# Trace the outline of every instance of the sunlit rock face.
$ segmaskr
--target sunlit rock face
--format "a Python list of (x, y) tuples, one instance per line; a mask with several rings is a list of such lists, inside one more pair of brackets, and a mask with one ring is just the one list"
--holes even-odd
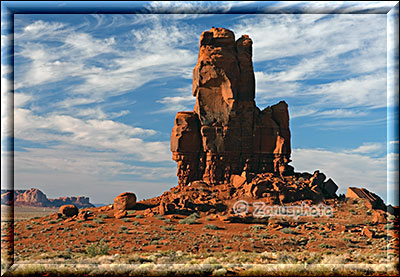
[(252, 62), (252, 41), (246, 34), (236, 40), (233, 32), (225, 28), (213, 28), (201, 34), (198, 60), (193, 72), (193, 96), (197, 98), (193, 112), (178, 112), (171, 136), (171, 150), (173, 154), (173, 158), (178, 164), (178, 170), (177, 174), (180, 185), (186, 185), (195, 180), (202, 180), (210, 185), (229, 182), (231, 175), (266, 173), (274, 173), (282, 175), (288, 175), (293, 174), (293, 168), (289, 165), (291, 152), (288, 105), (283, 101), (261, 110), (255, 105), (255, 80)]

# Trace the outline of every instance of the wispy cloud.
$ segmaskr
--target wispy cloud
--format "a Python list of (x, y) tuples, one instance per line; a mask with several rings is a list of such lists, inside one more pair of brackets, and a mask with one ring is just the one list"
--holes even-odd
[(191, 94), (192, 89), (191, 85), (185, 87), (177, 89), (178, 95), (174, 96), (170, 96), (164, 97), (156, 102), (163, 104), (164, 108), (161, 109), (154, 112), (155, 113), (176, 113), (180, 111), (182, 111), (193, 110), (193, 109), (195, 102), (195, 97)]
[[(116, 43), (114, 36), (98, 39), (87, 33), (81, 32), (63, 24), (38, 21), (29, 25), (16, 35), (16, 42), (17, 46), (16, 57), (20, 56), (28, 60), (21, 65), (17, 64), (18, 70), (16, 77), (16, 88), (20, 89), (26, 87), (65, 80), (69, 78), (77, 78), (81, 80), (81, 84), (74, 86), (71, 90), (72, 97), (77, 99), (77, 95), (83, 95), (94, 102), (101, 102), (110, 97), (132, 91), (147, 83), (156, 79), (179, 75), (190, 79), (191, 67), (195, 61), (195, 54), (186, 47), (192, 36), (187, 26), (165, 26), (158, 17), (146, 28), (132, 29), (129, 36), (125, 38), (125, 43), (131, 43), (128, 47), (121, 48), (121, 42)], [(55, 44), (46, 44), (46, 42), (58, 42)], [(69, 105), (74, 102), (67, 98)], [(96, 57), (95, 61), (91, 59)]]
[(364, 187), (377, 194), (387, 200), (387, 173), (386, 169), (387, 161), (387, 157), (376, 157), (364, 154), (371, 154), (379, 149), (378, 144), (370, 144), (361, 146), (355, 149), (349, 149), (342, 151), (333, 151), (321, 149), (294, 149), (292, 154), (293, 164), (296, 171), (301, 171), (311, 172), (314, 170), (319, 170), (335, 181), (339, 187), (339, 193), (345, 193), (347, 188), (351, 186)]

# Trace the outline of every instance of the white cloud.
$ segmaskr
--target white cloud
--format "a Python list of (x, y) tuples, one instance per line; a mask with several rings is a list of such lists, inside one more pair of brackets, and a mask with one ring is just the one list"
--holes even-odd
[[(248, 34), (254, 42), (253, 58), (255, 62), (257, 101), (263, 104), (273, 99), (302, 99), (301, 106), (308, 98), (309, 102), (307, 109), (314, 112), (301, 113), (300, 116), (319, 115), (334, 117), (335, 113), (326, 110), (339, 110), (343, 108), (379, 108), (386, 107), (386, 19), (385, 15), (364, 14), (356, 15), (336, 14), (332, 15), (318, 14), (286, 15), (274, 14), (253, 16), (238, 22), (233, 28), (236, 34)], [(336, 113), (339, 117), (343, 117), (344, 113)], [(364, 113), (358, 113), (359, 116), (368, 114)], [(347, 116), (354, 116), (348, 112)]]
[(364, 143), (364, 144), (355, 149), (353, 149), (345, 152), (352, 153), (365, 154), (369, 154), (379, 152), (386, 150), (386, 145), (384, 145), (381, 143)]
[(45, 117), (33, 114), (29, 109), (17, 108), (14, 115), (14, 133), (16, 138), (23, 139), (29, 139), (30, 141), (42, 143), (57, 142), (78, 147), (88, 147), (100, 151), (116, 151), (123, 155), (130, 154), (135, 155), (137, 160), (158, 162), (170, 160), (169, 147), (169, 143), (157, 141), (153, 142), (147, 142), (142, 139), (157, 133), (153, 130), (134, 127), (121, 123), (110, 120), (88, 119), (85, 120), (70, 116), (64, 115), (49, 115)]
[(296, 171), (301, 172), (312, 172), (315, 170), (319, 170), (327, 176), (327, 178), (332, 178), (339, 187), (339, 193), (345, 193), (348, 187), (354, 186), (357, 187), (363, 187), (377, 194), (384, 199), (387, 199), (387, 172), (386, 168), (387, 162), (387, 157), (374, 157), (357, 153), (357, 151), (367, 151), (366, 147), (360, 146), (356, 151), (352, 150), (342, 151), (334, 151), (319, 149), (293, 149), (292, 158), (292, 163)]
[(272, 5), (265, 8), (265, 12), (286, 13), (294, 12), (311, 13), (360, 13), (360, 12), (373, 14), (374, 13), (384, 12), (387, 13), (394, 5), (393, 1), (307, 1), (280, 1), (272, 3)]
[[(152, 13), (156, 13), (189, 14), (206, 13), (219, 12), (223, 13), (228, 12), (235, 3), (231, 1), (221, 1), (218, 6), (213, 3), (194, 1), (180, 2), (182, 1), (153, 1), (148, 5), (147, 10)], [(238, 2), (237, 4), (239, 5), (244, 2)]]
[(323, 103), (327, 106), (339, 106), (347, 108), (354, 107), (366, 107), (379, 108), (386, 107), (386, 78), (385, 74), (379, 74), (367, 75), (356, 78), (352, 78), (344, 81), (339, 81), (308, 88), (308, 94), (319, 96), (317, 103), (319, 104)]
[(163, 113), (165, 112), (176, 113), (180, 111), (191, 110), (193, 110), (194, 105), (195, 101), (195, 99), (191, 94), (189, 89), (185, 94), (186, 95), (179, 96), (165, 97), (160, 100), (156, 102), (164, 104), (165, 108), (155, 112), (153, 113)]
[[(70, 94), (74, 99), (81, 95), (90, 99), (85, 101), (96, 102), (101, 102), (110, 97), (131, 91), (153, 80), (170, 76), (181, 76), (185, 78), (191, 78), (191, 69), (195, 62), (195, 54), (185, 47), (194, 39), (194, 35), (186, 25), (182, 24), (177, 26), (163, 22), (161, 17), (155, 17), (149, 27), (133, 30), (130, 35), (125, 35), (124, 44), (128, 43), (128, 47), (122, 47), (121, 42), (116, 40), (113, 36), (100, 39), (89, 34), (57, 23), (46, 23), (38, 21), (27, 26), (22, 33), (16, 33), (16, 57), (22, 56), (25, 60), (22, 64), (16, 63), (17, 70), (16, 81), (16, 89), (75, 78), (82, 79), (82, 83), (72, 88)], [(48, 35), (37, 42), (32, 42), (37, 38), (35, 29)], [(89, 60), (94, 57), (100, 66), (94, 66)], [(69, 97), (65, 100), (70, 105), (75, 103)], [(47, 42), (59, 42), (56, 44), (47, 44)], [(60, 33), (60, 29), (69, 31)], [(102, 57), (105, 53), (110, 56)]]

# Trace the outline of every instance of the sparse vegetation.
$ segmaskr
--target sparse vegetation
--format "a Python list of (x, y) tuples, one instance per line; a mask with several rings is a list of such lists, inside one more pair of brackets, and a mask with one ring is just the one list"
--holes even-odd
[(174, 231), (175, 229), (176, 228), (172, 225), (165, 225), (167, 226), (162, 226), (161, 228), (167, 231)]
[(186, 218), (179, 221), (180, 224), (195, 224), (197, 223), (197, 219), (200, 217), (198, 213), (194, 213), (190, 215), (186, 217)]
[(108, 255), (109, 253), (109, 246), (103, 242), (103, 240), (98, 241), (100, 242), (90, 244), (90, 245), (86, 247), (86, 253), (91, 257), (93, 257), (99, 255)]
[(286, 234), (296, 234), (296, 231), (289, 228), (282, 228), (280, 231)]
[(100, 218), (97, 218), (93, 219), (93, 223), (94, 222), (98, 224), (104, 224), (105, 222)]
[(220, 228), (216, 225), (212, 224), (207, 224), (209, 225), (205, 225), (206, 230), (207, 229), (213, 230), (217, 230)]
[(335, 248), (334, 246), (327, 244), (324, 243), (317, 245), (322, 248), (328, 248), (326, 249)]

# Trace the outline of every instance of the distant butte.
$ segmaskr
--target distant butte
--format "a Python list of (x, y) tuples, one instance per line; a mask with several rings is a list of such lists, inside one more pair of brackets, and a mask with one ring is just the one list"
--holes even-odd
[(89, 198), (84, 196), (72, 197), (61, 197), (54, 199), (49, 199), (40, 189), (32, 188), (28, 190), (1, 190), (1, 204), (4, 205), (26, 206), (47, 207), (59, 207), (70, 204), (77, 206), (79, 208), (88, 208), (95, 206), (89, 202)]
[(178, 164), (178, 173), (179, 185), (184, 186), (196, 180), (201, 180), (211, 185), (229, 182), (232, 175), (239, 175), (243, 173), (274, 173), (280, 175), (293, 175), (293, 167), (289, 166), (291, 152), (288, 105), (282, 101), (261, 111), (255, 104), (255, 79), (252, 62), (252, 41), (247, 35), (243, 35), (237, 41), (232, 31), (222, 28), (213, 28), (201, 34), (198, 60), (193, 72), (193, 94), (196, 98), (196, 103), (193, 111), (178, 112), (171, 136), (171, 150), (173, 154), (173, 158)]

